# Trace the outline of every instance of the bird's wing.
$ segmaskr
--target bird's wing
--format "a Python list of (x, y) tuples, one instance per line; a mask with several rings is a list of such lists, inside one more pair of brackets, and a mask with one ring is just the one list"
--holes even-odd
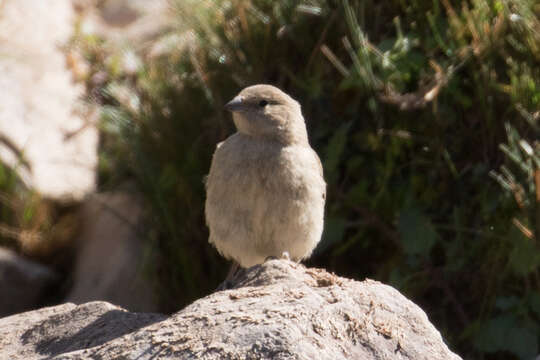
[(319, 168), (319, 172), (322, 178), (323, 176), (324, 178), (323, 169), (322, 163), (317, 153), (312, 149), (311, 148), (312, 153), (318, 164)]
[[(324, 176), (322, 163), (317, 153), (312, 149), (311, 149), (314, 156), (318, 164), (320, 176), (324, 181)], [(326, 187), (322, 195), (323, 199), (326, 199)]]
[[(208, 189), (208, 178), (210, 174), (204, 175), (202, 181), (204, 185), (206, 190)], [(215, 152), (216, 151), (221, 147), (224, 142), (224, 141), (217, 143), (216, 147)], [(214, 155), (213, 155), (214, 157), (215, 153), (214, 151)]]

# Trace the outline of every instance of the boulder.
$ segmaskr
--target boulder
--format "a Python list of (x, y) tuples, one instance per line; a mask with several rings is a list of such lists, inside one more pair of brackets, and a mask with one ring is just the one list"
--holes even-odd
[(56, 285), (59, 280), (59, 276), (52, 270), (45, 266), (24, 258), (13, 251), (5, 248), (0, 248), (0, 317), (41, 307), (48, 295), (49, 289)]
[(142, 45), (149, 41), (153, 41), (157, 36), (161, 34), (166, 27), (171, 15), (171, 2), (167, 0), (155, 0), (151, 1), (143, 0), (75, 0), (75, 7), (84, 15), (82, 19), (84, 31), (95, 34), (108, 40), (125, 44), (128, 43), (136, 44), (136, 48), (140, 49)]
[(97, 165), (98, 134), (95, 125), (81, 111), (77, 111), (76, 106), (84, 91), (83, 85), (74, 85), (71, 72), (66, 68), (66, 58), (62, 48), (72, 36), (74, 18), (72, 3), (68, 0), (43, 1), (25, 0), (6, 0), (1, 2), (0, 11), (0, 88), (0, 160), (14, 168), (28, 187), (32, 188), (45, 197), (68, 202), (79, 200), (95, 189), (95, 169)]
[(66, 301), (79, 304), (91, 301), (100, 300), (109, 302), (123, 307), (131, 311), (155, 312), (158, 308), (158, 300), (150, 280), (145, 276), (144, 261), (152, 262), (145, 254), (145, 245), (141, 236), (141, 225), (143, 221), (143, 206), (134, 194), (125, 191), (119, 191), (90, 195), (83, 203), (79, 213), (82, 223), (79, 235), (75, 241), (76, 253), (73, 277), (73, 285), (67, 296)]
[(135, 331), (149, 324), (165, 319), (165, 315), (155, 314), (143, 314), (131, 313), (106, 302), (90, 302), (79, 306), (69, 303), (28, 312), (0, 319), (0, 358), (13, 360), (20, 359), (41, 359), (98, 346), (121, 336)]
[(81, 305), (66, 304), (0, 319), (0, 357), (14, 359), (38, 359), (42, 358), (69, 359), (320, 359), (461, 359), (448, 349), (440, 335), (422, 310), (391, 287), (372, 280), (360, 282), (339, 277), (319, 269), (308, 269), (301, 265), (285, 260), (272, 260), (241, 272), (232, 282), (234, 288), (213, 293), (170, 316), (130, 313), (106, 303), (94, 302)]

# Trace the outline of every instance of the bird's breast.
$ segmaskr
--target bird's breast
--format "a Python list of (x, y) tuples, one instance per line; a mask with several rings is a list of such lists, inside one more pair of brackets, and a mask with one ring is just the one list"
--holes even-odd
[[(224, 254), (234, 258), (246, 267), (262, 260), (269, 255), (279, 255), (284, 251), (288, 251), (294, 259), (300, 259), (309, 254), (320, 238), (323, 224), (325, 183), (321, 171), (319, 159), (310, 147), (300, 146), (274, 146), (233, 136), (221, 144), (215, 153), (207, 183), (207, 194), (206, 213), (211, 235), (210, 241)], [(243, 258), (246, 252), (254, 256), (248, 260)]]
[(232, 139), (231, 143), (225, 142), (218, 150), (220, 159), (215, 159), (227, 166), (222, 166), (224, 173), (222, 179), (244, 190), (244, 195), (253, 191), (259, 193), (264, 190), (268, 196), (275, 196), (276, 192), (294, 199), (300, 197), (311, 190), (318, 191), (325, 187), (324, 181), (321, 175), (319, 161), (312, 149), (307, 146), (283, 146), (275, 144), (254, 141), (250, 139)]

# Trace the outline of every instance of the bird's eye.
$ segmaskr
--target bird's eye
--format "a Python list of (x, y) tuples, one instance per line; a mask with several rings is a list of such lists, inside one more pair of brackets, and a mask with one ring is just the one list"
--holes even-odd
[(259, 106), (261, 107), (265, 107), (268, 103), (268, 101), (266, 100), (262, 100), (259, 102)]

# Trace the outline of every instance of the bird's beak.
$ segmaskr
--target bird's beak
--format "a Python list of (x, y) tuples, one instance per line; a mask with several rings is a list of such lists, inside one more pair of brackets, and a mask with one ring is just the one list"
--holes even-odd
[(225, 104), (224, 108), (229, 111), (233, 112), (237, 111), (241, 109), (243, 104), (243, 97), (238, 95), (239, 96), (234, 97), (231, 101), (226, 104)]

